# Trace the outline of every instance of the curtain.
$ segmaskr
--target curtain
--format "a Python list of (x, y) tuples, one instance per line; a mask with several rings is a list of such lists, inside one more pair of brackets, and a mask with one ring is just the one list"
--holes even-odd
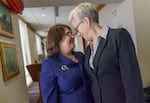
[(23, 1), (21, 0), (6, 0), (10, 9), (16, 13), (18, 14), (22, 14), (24, 8)]

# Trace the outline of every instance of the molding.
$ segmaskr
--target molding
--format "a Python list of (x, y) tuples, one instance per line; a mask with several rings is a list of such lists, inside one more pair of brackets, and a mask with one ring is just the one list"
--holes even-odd
[(99, 12), (104, 8), (106, 4), (99, 4), (96, 9), (97, 9), (98, 13)]

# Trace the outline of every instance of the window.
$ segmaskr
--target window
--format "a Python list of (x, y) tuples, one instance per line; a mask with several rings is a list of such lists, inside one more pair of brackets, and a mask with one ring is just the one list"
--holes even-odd
[(29, 42), (27, 28), (26, 22), (25, 24), (22, 20), (19, 19), (19, 29), (20, 33), (21, 45), (22, 49), (23, 59), (25, 71), (26, 81), (27, 87), (32, 83), (32, 79), (26, 67), (26, 65), (31, 64), (31, 58), (30, 53)]

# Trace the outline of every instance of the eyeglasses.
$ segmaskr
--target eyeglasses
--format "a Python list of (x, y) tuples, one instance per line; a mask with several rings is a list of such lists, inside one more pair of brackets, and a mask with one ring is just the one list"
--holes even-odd
[(83, 23), (83, 21), (80, 21), (75, 28), (75, 33), (72, 34), (75, 35), (79, 32), (78, 29), (81, 23)]
[(71, 30), (70, 32), (66, 32), (65, 35), (72, 37), (73, 37)]

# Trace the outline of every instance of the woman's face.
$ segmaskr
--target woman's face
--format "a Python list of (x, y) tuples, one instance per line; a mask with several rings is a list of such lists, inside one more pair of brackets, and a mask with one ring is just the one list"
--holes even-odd
[(60, 45), (60, 52), (63, 54), (67, 54), (72, 52), (75, 47), (74, 40), (74, 38), (69, 34), (73, 32), (67, 28), (65, 28), (65, 34), (61, 41), (59, 47)]
[(86, 16), (85, 19), (81, 20), (83, 21), (77, 22), (74, 18), (71, 23), (72, 23), (72, 25), (75, 29), (76, 32), (78, 36), (81, 36), (86, 40), (90, 41), (91, 40), (90, 35), (90, 33), (89, 33), (91, 29), (89, 25), (90, 25), (90, 22), (87, 18)]

